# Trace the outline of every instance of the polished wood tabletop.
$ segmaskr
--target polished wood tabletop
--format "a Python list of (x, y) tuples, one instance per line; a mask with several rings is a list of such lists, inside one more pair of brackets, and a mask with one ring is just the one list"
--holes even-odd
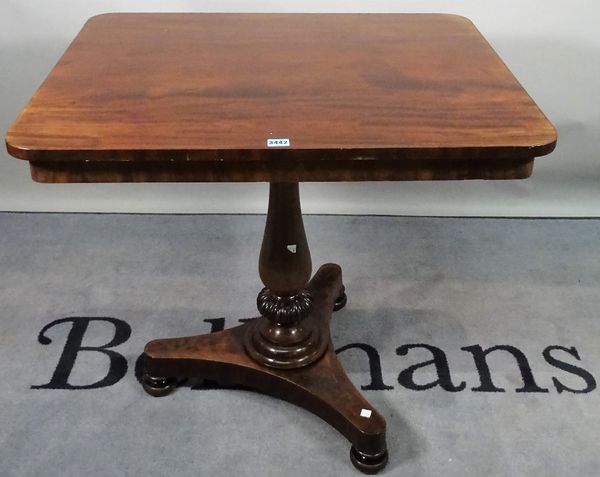
[(6, 135), (7, 148), (12, 156), (30, 161), (33, 178), (43, 182), (205, 181), (316, 181), (367, 180), (496, 179), (522, 178), (531, 175), (533, 159), (553, 151), (557, 132), (473, 24), (462, 16), (439, 14), (132, 14), (103, 14), (89, 20)]

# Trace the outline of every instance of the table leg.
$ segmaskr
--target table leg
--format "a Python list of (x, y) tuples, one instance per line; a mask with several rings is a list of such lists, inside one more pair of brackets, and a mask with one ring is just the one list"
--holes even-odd
[(154, 396), (166, 395), (173, 389), (175, 378), (196, 377), (215, 380), (225, 384), (239, 384), (283, 399), (310, 410), (339, 430), (352, 444), (350, 455), (353, 464), (364, 473), (377, 473), (387, 462), (384, 419), (362, 396), (348, 378), (337, 358), (331, 341), (329, 329), (332, 312), (345, 306), (346, 298), (340, 267), (334, 264), (323, 265), (310, 281), (311, 261), (303, 225), (297, 183), (271, 183), (270, 188), (269, 208), (259, 263), (259, 272), (265, 287), (258, 295), (257, 303), (261, 316), (242, 325), (216, 333), (191, 337), (155, 340), (147, 344), (144, 351), (145, 366), (144, 389)]

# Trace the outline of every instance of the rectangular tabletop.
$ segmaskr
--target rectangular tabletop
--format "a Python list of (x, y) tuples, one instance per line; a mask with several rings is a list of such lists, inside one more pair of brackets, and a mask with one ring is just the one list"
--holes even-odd
[(412, 14), (107, 14), (89, 20), (6, 135), (9, 154), (30, 161), (33, 179), (44, 182), (390, 180), (495, 178), (520, 178), (530, 176), (534, 158), (553, 151), (557, 132), (470, 21), (455, 15)]

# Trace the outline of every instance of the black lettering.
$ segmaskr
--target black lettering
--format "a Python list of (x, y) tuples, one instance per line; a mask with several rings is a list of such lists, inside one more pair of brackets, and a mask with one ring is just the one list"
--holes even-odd
[(499, 345), (483, 350), (481, 346), (475, 345), (461, 348), (461, 349), (472, 353), (476, 365), (480, 380), (480, 386), (470, 389), (475, 392), (506, 392), (503, 388), (496, 387), (493, 383), (489, 367), (486, 359), (488, 354), (494, 351), (500, 350), (508, 352), (516, 359), (521, 375), (523, 382), (523, 387), (514, 390), (519, 393), (549, 393), (548, 389), (539, 387), (536, 383), (528, 361), (524, 353), (515, 347), (507, 345)]
[[(95, 389), (110, 386), (121, 380), (127, 372), (127, 362), (124, 356), (110, 349), (123, 343), (128, 340), (131, 334), (131, 327), (125, 322), (116, 318), (106, 317), (67, 317), (51, 322), (40, 331), (38, 338), (39, 344), (48, 345), (53, 341), (44, 334), (51, 328), (63, 323), (72, 323), (64, 348), (56, 368), (51, 379), (47, 384), (30, 386), (33, 389)], [(68, 382), (69, 377), (75, 364), (78, 353), (83, 351), (89, 351), (98, 352), (108, 356), (110, 362), (107, 374), (101, 379), (91, 384), (83, 385), (73, 385)], [(115, 329), (114, 337), (110, 342), (102, 346), (82, 346), (82, 341), (91, 321), (106, 322), (112, 324)]]
[(214, 333), (219, 332), (224, 330), (225, 326), (225, 318), (215, 318), (213, 319), (204, 319), (203, 322), (211, 324), (211, 328), (210, 333)]
[(568, 348), (556, 345), (554, 346), (549, 346), (543, 351), (543, 355), (546, 361), (551, 365), (562, 370), (578, 376), (584, 380), (586, 384), (586, 387), (582, 389), (573, 389), (563, 384), (555, 377), (552, 378), (555, 387), (559, 394), (565, 391), (573, 393), (588, 393), (596, 389), (596, 381), (592, 375), (586, 370), (580, 367), (567, 363), (552, 356), (551, 351), (558, 350), (568, 353), (579, 361), (581, 360), (579, 355), (575, 347)]
[(375, 348), (367, 344), (361, 343), (351, 343), (336, 350), (337, 355), (338, 354), (349, 349), (359, 349), (365, 352), (367, 356), (369, 364), (369, 369), (371, 382), (367, 385), (361, 385), (361, 390), (390, 390), (394, 388), (384, 384), (382, 374), (381, 362), (379, 354)]
[[(422, 348), (426, 349), (432, 353), (434, 359), (408, 367), (401, 372), (398, 377), (398, 382), (403, 386), (409, 389), (419, 391), (430, 389), (438, 385), (447, 392), (458, 392), (465, 389), (466, 383), (462, 382), (457, 386), (454, 385), (451, 378), (450, 371), (446, 355), (443, 350), (431, 345), (423, 344), (407, 344), (397, 348), (396, 353), (401, 356), (406, 356), (410, 349), (418, 348)], [(416, 370), (426, 367), (431, 365), (435, 365), (438, 377), (438, 379), (426, 384), (417, 384), (414, 380), (414, 374)]]

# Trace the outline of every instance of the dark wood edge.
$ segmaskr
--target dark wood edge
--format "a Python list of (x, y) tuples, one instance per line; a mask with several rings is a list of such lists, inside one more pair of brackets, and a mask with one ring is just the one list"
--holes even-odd
[(141, 149), (131, 150), (72, 150), (50, 149), (39, 150), (16, 145), (11, 140), (9, 132), (5, 139), (7, 152), (13, 157), (34, 162), (91, 161), (105, 162), (134, 161), (154, 161), (158, 162), (171, 161), (179, 162), (198, 161), (262, 161), (271, 159), (303, 161), (316, 160), (327, 160), (332, 161), (345, 160), (416, 159), (452, 159), (519, 156), (538, 157), (550, 154), (556, 146), (556, 134), (553, 141), (545, 144), (528, 146), (474, 147), (438, 147), (422, 148), (404, 147), (317, 149), (232, 149), (208, 150), (145, 150)]
[(531, 176), (535, 157), (516, 157), (512, 158), (499, 158), (448, 160), (410, 160), (400, 161), (391, 159), (372, 161), (317, 160), (300, 162), (287, 160), (269, 161), (236, 161), (144, 162), (140, 161), (104, 162), (30, 162), (31, 174), (35, 181), (45, 183), (142, 182), (287, 182), (380, 181), (454, 180), (473, 179), (522, 179)]

